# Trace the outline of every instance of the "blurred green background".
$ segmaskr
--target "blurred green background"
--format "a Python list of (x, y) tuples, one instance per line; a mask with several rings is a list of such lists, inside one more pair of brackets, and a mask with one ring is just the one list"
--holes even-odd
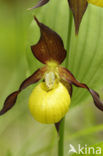
[[(68, 4), (66, 0), (51, 0), (48, 4), (41, 8), (31, 11), (27, 11), (26, 9), (34, 5), (38, 1), (29, 0), (28, 2), (16, 0), (2, 0), (0, 3), (0, 108), (2, 108), (3, 103), (5, 99), (9, 94), (18, 89), (18, 88), (22, 81), (41, 65), (33, 56), (30, 49), (30, 46), (38, 41), (40, 33), (38, 28), (36, 24), (33, 19), (33, 16), (36, 15), (38, 19), (61, 35), (65, 45), (65, 47), (68, 51), (69, 55), (68, 62), (69, 60), (68, 68), (73, 72), (77, 79), (88, 84), (88, 86), (95, 90), (99, 92), (102, 100), (103, 98), (103, 9), (90, 4), (84, 16), (80, 29), (79, 36), (75, 38), (74, 28), (74, 24), (72, 24), (72, 32), (70, 41), (70, 45), (69, 49), (67, 49), (68, 42), (67, 38), (67, 34), (68, 26), (70, 25), (69, 20), (69, 11)], [(15, 106), (5, 115), (0, 117), (0, 156), (52, 156), (57, 155), (57, 145), (58, 137), (54, 127), (54, 125), (46, 125), (38, 123), (34, 120), (29, 112), (28, 107), (28, 98), (34, 86), (34, 84), (23, 91), (19, 96)], [(74, 86), (74, 90), (72, 100), (71, 107), (69, 111), (66, 116), (65, 127), (65, 143), (64, 141), (65, 156), (68, 156), (69, 145), (70, 143), (77, 147), (77, 144), (86, 145), (93, 145), (99, 143), (103, 141), (103, 113), (97, 109), (94, 105), (91, 97), (89, 93), (83, 89), (75, 88)], [(65, 62), (62, 64), (65, 65)]]

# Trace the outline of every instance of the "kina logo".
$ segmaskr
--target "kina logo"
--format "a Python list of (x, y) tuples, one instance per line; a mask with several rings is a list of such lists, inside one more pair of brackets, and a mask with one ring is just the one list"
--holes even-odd
[(101, 155), (102, 151), (101, 147), (92, 147), (90, 146), (89, 148), (89, 146), (85, 144), (85, 146), (84, 147), (79, 144), (78, 143), (77, 149), (71, 144), (69, 144), (69, 149), (68, 154), (76, 153), (79, 154), (88, 154), (92, 155), (90, 154), (94, 155), (92, 154)]

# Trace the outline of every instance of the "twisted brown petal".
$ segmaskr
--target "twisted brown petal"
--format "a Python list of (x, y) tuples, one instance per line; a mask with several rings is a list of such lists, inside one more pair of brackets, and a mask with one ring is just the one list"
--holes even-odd
[(39, 42), (35, 45), (31, 46), (31, 50), (32, 50), (34, 56), (40, 61), (45, 64), (48, 62), (53, 61), (55, 61), (60, 64), (61, 63), (62, 63), (66, 56), (66, 50), (64, 48), (63, 42), (59, 35), (55, 32), (53, 31), (49, 28), (43, 24), (41, 23), (35, 18), (36, 21), (39, 27), (40, 27), (41, 35)]
[(87, 4), (87, 0), (68, 0), (70, 8), (71, 8), (74, 18), (75, 26), (75, 33), (78, 34), (81, 21), (84, 14), (87, 8), (88, 2)]
[(44, 68), (39, 69), (35, 72), (28, 78), (22, 83), (18, 91), (16, 91), (9, 95), (6, 99), (3, 107), (1, 111), (0, 110), (0, 115), (3, 115), (5, 113), (14, 106), (15, 103), (18, 95), (21, 91), (30, 85), (37, 82), (38, 81), (42, 78), (46, 70), (46, 67), (42, 67)]
[(38, 4), (33, 7), (28, 9), (29, 10), (31, 10), (42, 6), (49, 2), (49, 0), (41, 0), (37, 3)]
[(71, 72), (65, 68), (61, 67), (59, 67), (59, 71), (60, 77), (71, 84), (73, 84), (78, 87), (85, 88), (89, 91), (93, 98), (94, 102), (96, 106), (97, 107), (101, 110), (103, 111), (103, 102), (99, 100), (101, 99), (100, 98), (98, 94), (98, 93), (88, 87), (86, 84), (82, 83), (81, 83), (77, 80), (75, 78)]

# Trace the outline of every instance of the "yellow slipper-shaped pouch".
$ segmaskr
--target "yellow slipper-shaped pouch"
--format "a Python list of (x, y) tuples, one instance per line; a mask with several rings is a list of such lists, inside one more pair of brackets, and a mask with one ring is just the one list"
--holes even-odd
[(35, 87), (29, 99), (29, 108), (31, 113), (36, 120), (42, 123), (46, 123), (50, 124), (51, 123), (55, 123), (61, 120), (67, 112), (70, 104), (70, 96), (67, 90), (64, 85), (60, 82), (58, 82), (58, 84), (53, 89), (49, 90), (47, 88), (45, 82), (41, 82), (40, 84)]

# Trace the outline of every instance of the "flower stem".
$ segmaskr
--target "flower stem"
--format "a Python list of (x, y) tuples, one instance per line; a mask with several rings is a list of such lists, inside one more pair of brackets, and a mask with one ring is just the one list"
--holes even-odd
[(69, 16), (68, 25), (68, 29), (67, 33), (68, 31), (67, 36), (67, 43), (66, 47), (67, 53), (65, 65), (66, 69), (67, 68), (69, 64), (69, 52), (67, 51), (70, 51), (70, 44), (72, 31), (72, 25), (73, 21), (72, 23), (73, 19), (71, 10), (69, 10)]
[[(65, 121), (65, 117), (61, 120), (59, 130), (59, 135), (58, 150), (58, 156), (64, 156), (64, 129)], [(67, 42), (66, 48), (67, 50), (68, 51), (70, 48), (71, 35), (72, 29), (72, 20), (73, 20), (71, 11), (69, 9), (69, 14), (68, 27)], [(67, 52), (67, 56), (65, 66), (67, 69), (69, 62), (69, 53)]]
[(64, 142), (64, 130), (65, 118), (63, 118), (60, 123), (59, 132), (59, 136), (58, 149), (58, 156), (63, 156), (64, 154), (64, 144), (63, 146)]

